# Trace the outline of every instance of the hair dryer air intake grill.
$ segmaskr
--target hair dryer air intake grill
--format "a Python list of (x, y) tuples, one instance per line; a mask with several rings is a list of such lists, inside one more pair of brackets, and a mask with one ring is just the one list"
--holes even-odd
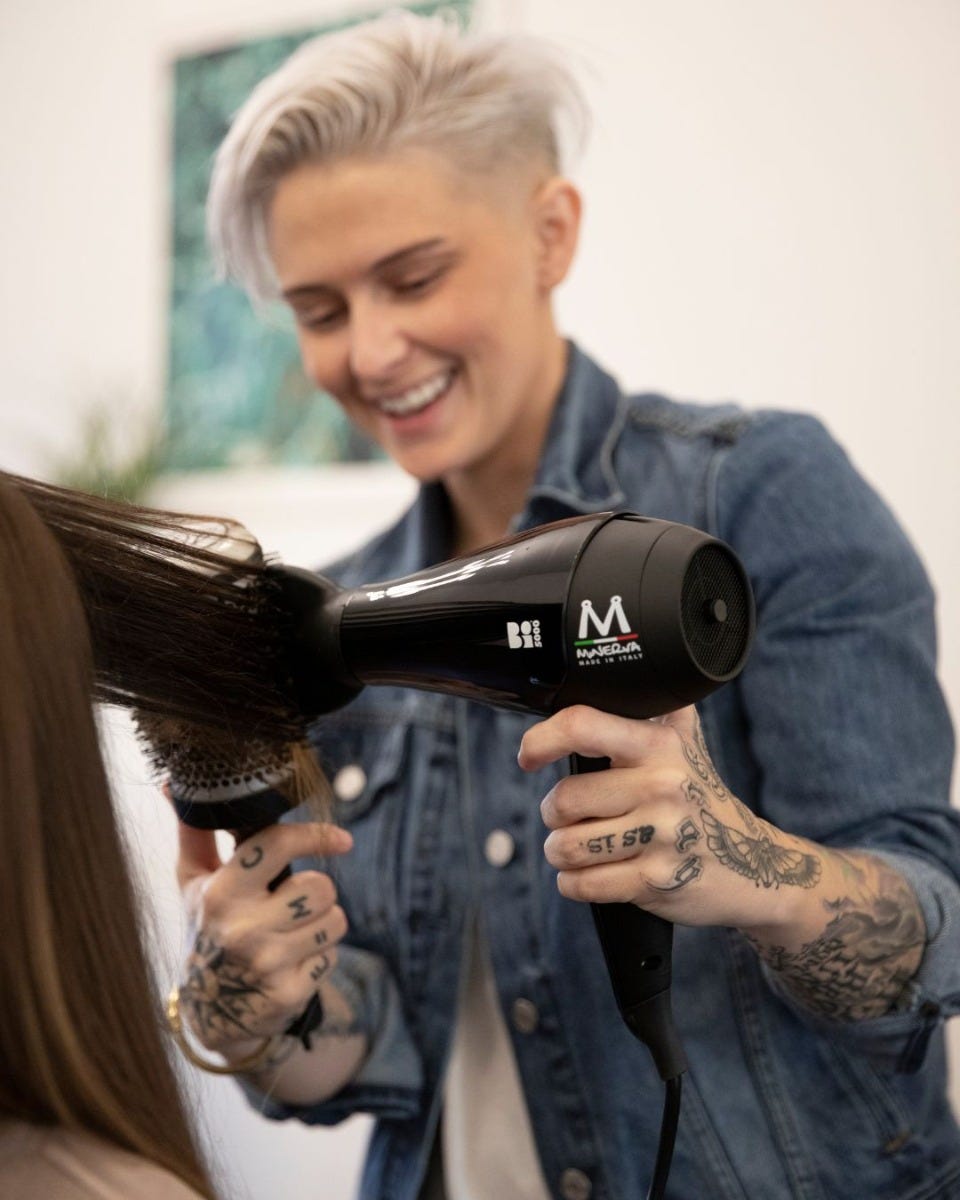
[(752, 630), (752, 612), (742, 573), (729, 550), (712, 542), (695, 551), (684, 576), (681, 592), (681, 615), (683, 632), (691, 654), (699, 667), (706, 674), (720, 680), (727, 678), (742, 663), (744, 647), (749, 641)]

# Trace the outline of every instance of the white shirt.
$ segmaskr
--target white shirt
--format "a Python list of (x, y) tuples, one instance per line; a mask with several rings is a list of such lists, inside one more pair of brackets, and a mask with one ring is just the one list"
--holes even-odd
[(537, 1154), (513, 1049), (498, 998), (486, 942), (476, 924), (467, 932), (467, 971), (459, 999), (453, 1048), (445, 1082), (442, 1139), (446, 1200), (551, 1200)]

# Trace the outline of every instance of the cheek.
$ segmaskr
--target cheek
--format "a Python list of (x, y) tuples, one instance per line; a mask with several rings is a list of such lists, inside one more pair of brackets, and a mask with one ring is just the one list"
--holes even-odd
[(297, 334), (301, 360), (305, 375), (319, 388), (338, 397), (346, 394), (347, 364), (346, 355), (338, 351), (337, 339), (317, 338), (303, 332)]
[(511, 312), (512, 298), (504, 291), (491, 289), (487, 292), (477, 291), (471, 294), (446, 297), (437, 304), (429, 320), (422, 325), (424, 340), (458, 353), (488, 355), (516, 332), (516, 314)]

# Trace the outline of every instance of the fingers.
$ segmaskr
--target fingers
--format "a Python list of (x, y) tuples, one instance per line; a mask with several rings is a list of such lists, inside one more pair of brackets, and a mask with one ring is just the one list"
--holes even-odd
[(558, 781), (540, 803), (541, 816), (548, 829), (559, 829), (585, 820), (622, 817), (631, 810), (636, 802), (631, 791), (631, 773), (629, 769), (611, 769), (582, 776), (567, 776)]
[(271, 826), (250, 837), (239, 845), (233, 857), (224, 869), (225, 885), (238, 895), (260, 893), (295, 859), (341, 855), (349, 851), (354, 843), (348, 830), (326, 823), (292, 823)]
[(271, 896), (265, 911), (264, 926), (281, 934), (310, 927), (327, 916), (337, 899), (336, 887), (329, 875), (316, 871), (298, 871), (285, 881)]
[(232, 953), (238, 958), (242, 956), (259, 979), (268, 981), (281, 977), (285, 971), (311, 967), (324, 958), (329, 959), (328, 966), (335, 960), (336, 948), (348, 931), (348, 923), (343, 908), (334, 902), (324, 914), (306, 926), (287, 929), (282, 936), (261, 930), (255, 939), (251, 936), (248, 945), (232, 945)]
[(557, 886), (563, 897), (582, 902), (632, 902), (676, 920), (700, 923), (709, 912), (702, 880), (705, 871), (704, 832), (699, 822), (700, 805), (690, 788), (704, 789), (692, 773), (698, 763), (708, 770), (696, 710), (691, 706), (652, 721), (625, 719), (576, 705), (529, 729), (522, 744), (518, 763), (531, 771), (572, 753), (611, 759), (610, 769), (562, 778), (541, 802), (542, 819), (550, 832), (544, 843), (545, 860), (558, 871)]
[[(324, 851), (342, 853), (353, 843), (349, 834), (330, 826), (282, 826), (266, 830), (242, 843), (230, 863), (205, 879), (202, 886), (202, 926), (215, 931), (222, 944), (249, 961), (256, 947), (265, 940), (312, 926), (327, 915), (336, 902), (336, 888), (328, 874), (314, 870), (296, 871), (272, 891), (267, 886), (292, 859)], [(284, 955), (290, 959), (291, 951), (285, 948)]]
[(676, 720), (642, 721), (613, 715), (582, 705), (575, 705), (561, 711), (528, 729), (521, 742), (518, 760), (521, 769), (529, 771), (536, 770), (571, 754), (609, 758), (613, 766), (638, 766), (652, 754), (675, 743), (679, 728), (686, 728), (686, 722), (697, 719), (693, 707), (680, 711), (693, 716), (670, 715)]
[(606, 862), (617, 862), (642, 856), (648, 848), (654, 849), (664, 842), (663, 830), (647, 820), (638, 822), (632, 813), (629, 820), (609, 821), (587, 821), (573, 827), (555, 830), (549, 835), (544, 844), (545, 856), (550, 865), (560, 870), (578, 869)]
[(649, 891), (643, 876), (639, 874), (634, 863), (621, 862), (601, 865), (589, 870), (573, 870), (561, 871), (557, 877), (557, 887), (561, 894), (568, 899), (584, 902), (601, 903), (630, 903), (649, 899)]

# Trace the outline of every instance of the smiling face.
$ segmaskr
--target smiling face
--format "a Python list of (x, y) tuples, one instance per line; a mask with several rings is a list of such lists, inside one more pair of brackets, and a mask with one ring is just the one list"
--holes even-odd
[(435, 152), (410, 150), (370, 159), (352, 158), (330, 165), (304, 165), (283, 178), (276, 189), (268, 221), (270, 251), (283, 295), (295, 314), (304, 367), (310, 379), (337, 399), (354, 423), (371, 435), (400, 466), (420, 480), (456, 480), (481, 474), (489, 485), (518, 474), (532, 475), (562, 375), (564, 350), (553, 323), (550, 300), (552, 289), (566, 272), (576, 239), (577, 195), (565, 181), (530, 174), (529, 180), (492, 183), (468, 180)]

